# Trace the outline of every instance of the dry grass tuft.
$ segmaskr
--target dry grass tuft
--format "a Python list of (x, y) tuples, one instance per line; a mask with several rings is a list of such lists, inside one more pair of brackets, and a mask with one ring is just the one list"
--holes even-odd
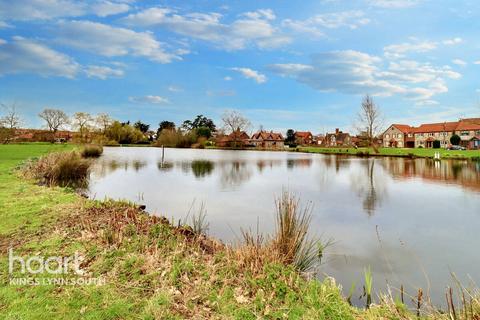
[(87, 180), (91, 163), (89, 159), (83, 159), (79, 152), (74, 151), (66, 152), (52, 153), (35, 160), (29, 162), (22, 168), (21, 172), (23, 176), (37, 180), (41, 184), (51, 186), (75, 187), (84, 186), (87, 182)]
[(308, 239), (308, 231), (311, 220), (311, 204), (301, 208), (299, 198), (285, 190), (281, 197), (276, 200), (276, 227), (274, 235), (265, 237), (259, 234), (255, 235), (250, 231), (242, 231), (243, 242), (241, 246), (230, 251), (244, 268), (246, 268), (253, 272), (257, 272), (261, 270), (263, 266), (269, 263), (277, 263), (294, 266), (298, 271), (303, 272), (311, 271), (317, 264), (320, 260), (322, 252), (329, 243), (323, 244), (317, 239)]
[(87, 158), (97, 158), (101, 156), (103, 152), (103, 147), (98, 145), (85, 145), (82, 150), (81, 153), (82, 157)]

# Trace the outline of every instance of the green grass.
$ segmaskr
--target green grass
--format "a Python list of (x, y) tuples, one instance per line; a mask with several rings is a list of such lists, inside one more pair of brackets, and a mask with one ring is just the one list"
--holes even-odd
[(426, 157), (433, 158), (435, 153), (440, 153), (442, 158), (453, 159), (461, 159), (476, 158), (480, 157), (480, 150), (467, 150), (463, 151), (459, 150), (432, 149), (422, 148), (380, 148), (378, 154), (371, 148), (351, 148), (333, 147), (329, 148), (319, 147), (298, 147), (297, 150), (301, 152), (331, 154), (341, 154), (358, 155), (362, 152), (364, 156), (367, 151), (370, 156), (391, 156), (408, 157), (412, 156), (419, 157)]

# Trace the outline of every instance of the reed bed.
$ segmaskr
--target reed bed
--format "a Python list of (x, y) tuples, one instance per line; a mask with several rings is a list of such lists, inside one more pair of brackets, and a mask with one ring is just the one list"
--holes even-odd
[(87, 158), (97, 158), (101, 156), (103, 152), (103, 147), (99, 145), (85, 145), (82, 150), (81, 153), (82, 157)]

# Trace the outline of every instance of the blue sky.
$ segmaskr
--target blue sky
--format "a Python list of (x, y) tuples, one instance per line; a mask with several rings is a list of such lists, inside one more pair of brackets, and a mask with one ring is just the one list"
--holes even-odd
[(238, 109), (252, 121), (252, 131), (262, 126), (269, 129), (282, 130), (290, 128), (323, 132), (337, 127), (351, 129), (363, 95), (370, 93), (383, 111), (386, 125), (393, 122), (416, 124), (424, 122), (455, 120), (459, 117), (479, 116), (480, 98), (480, 1), (412, 0), (236, 1), (156, 1), (106, 0), (77, 1), (69, 0), (0, 0), (0, 101), (7, 103), (17, 102), (28, 126), (38, 127), (42, 125), (37, 115), (45, 107), (60, 108), (71, 114), (79, 110), (92, 113), (107, 112), (117, 119), (148, 122), (154, 127), (162, 120), (181, 122), (198, 114), (204, 114), (218, 121), (225, 109)]

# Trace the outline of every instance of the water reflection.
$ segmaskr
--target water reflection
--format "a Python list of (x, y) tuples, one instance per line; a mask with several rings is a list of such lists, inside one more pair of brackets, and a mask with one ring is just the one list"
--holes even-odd
[(221, 187), (224, 189), (233, 187), (237, 187), (246, 182), (252, 177), (253, 173), (252, 167), (245, 161), (233, 161), (229, 162), (220, 162), (220, 175)]
[(174, 167), (174, 163), (170, 162), (160, 161), (157, 162), (157, 167), (159, 171), (171, 171)]
[(193, 173), (196, 178), (202, 178), (209, 175), (213, 173), (214, 167), (214, 162), (206, 160), (195, 160), (197, 161), (192, 161), (191, 165), (191, 169)]
[(306, 158), (304, 159), (288, 159), (287, 162), (287, 167), (288, 169), (301, 168), (307, 168), (311, 166), (312, 164), (312, 159), (310, 158)]

